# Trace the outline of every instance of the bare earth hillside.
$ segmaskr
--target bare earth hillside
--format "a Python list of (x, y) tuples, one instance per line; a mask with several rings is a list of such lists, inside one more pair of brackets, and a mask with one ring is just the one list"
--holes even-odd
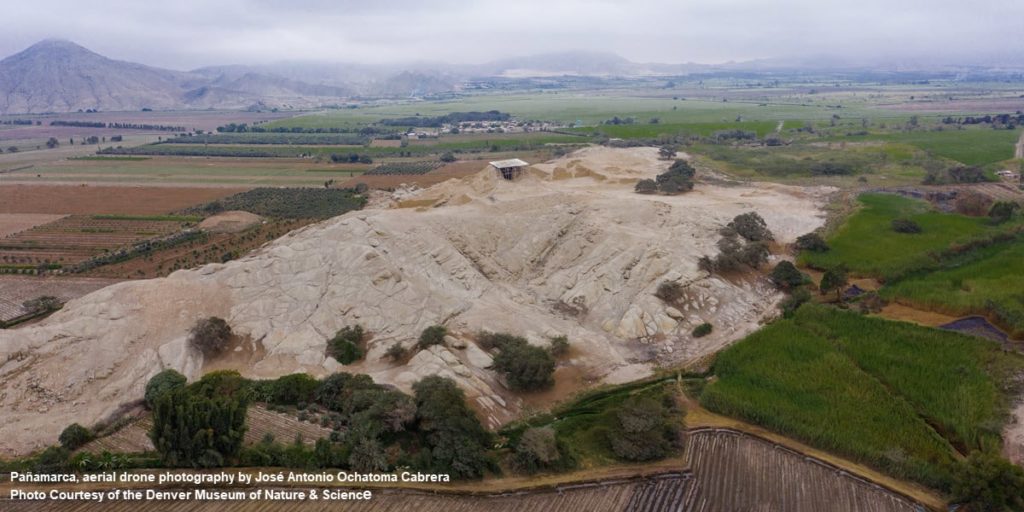
[[(488, 368), (492, 358), (473, 343), (472, 334), (482, 329), (520, 334), (542, 346), (550, 335), (566, 334), (574, 347), (563, 365), (578, 376), (578, 385), (629, 381), (649, 374), (654, 366), (703, 356), (754, 330), (780, 297), (764, 280), (752, 277), (728, 281), (697, 270), (698, 257), (714, 253), (718, 229), (739, 213), (757, 210), (783, 244), (823, 224), (820, 206), (829, 190), (764, 184), (724, 187), (700, 183), (692, 193), (671, 197), (634, 194), (635, 180), (661, 173), (667, 166), (652, 148), (628, 149), (588, 148), (559, 160), (535, 166), (515, 183), (502, 180), (490, 169), (464, 179), (445, 182), (398, 201), (397, 207), (353, 212), (291, 233), (241, 260), (177, 272), (166, 278), (117, 284), (68, 303), (65, 308), (39, 324), (0, 334), (0, 454), (24, 453), (53, 441), (69, 422), (94, 423), (113, 413), (120, 404), (140, 398), (147, 378), (164, 368), (174, 368), (194, 379), (210, 368), (236, 368), (247, 376), (270, 377), (301, 370), (321, 375), (340, 370), (364, 372), (407, 391), (422, 376), (440, 374), (456, 380), (492, 427), (514, 418), (523, 405)], [(237, 351), (218, 361), (207, 361), (187, 347), (187, 331), (198, 318), (220, 315), (247, 339)], [(373, 333), (366, 360), (346, 368), (324, 355), (326, 340), (343, 326), (359, 323)], [(382, 357), (396, 340), (411, 348), (423, 328), (443, 322), (454, 336), (398, 365)], [(680, 309), (668, 308), (652, 294), (666, 278), (685, 284), (686, 296)], [(689, 332), (705, 320), (715, 326), (714, 334), (694, 340)]]

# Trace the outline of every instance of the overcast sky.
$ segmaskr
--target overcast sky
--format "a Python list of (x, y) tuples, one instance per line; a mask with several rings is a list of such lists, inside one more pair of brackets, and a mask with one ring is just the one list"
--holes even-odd
[(502, 0), (263, 0), (67, 1), (37, 0), (4, 8), (0, 44), (0, 55), (10, 55), (43, 38), (68, 39), (113, 58), (178, 69), (189, 69), (212, 64), (250, 64), (289, 60), (373, 62), (438, 61), (457, 63), (478, 63), (501, 57), (568, 50), (609, 51), (639, 62), (699, 62), (704, 63), (827, 54), (861, 59), (918, 58), (963, 63), (1020, 59), (1024, 51), (1024, 0)]

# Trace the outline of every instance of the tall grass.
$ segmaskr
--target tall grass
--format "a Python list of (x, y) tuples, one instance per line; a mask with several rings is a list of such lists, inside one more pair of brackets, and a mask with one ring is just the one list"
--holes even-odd
[(956, 451), (997, 447), (1000, 427), (1009, 402), (998, 384), (1005, 371), (1024, 368), (1022, 358), (1003, 354), (995, 344), (953, 333), (868, 317), (823, 306), (804, 305), (793, 318), (777, 322), (720, 353), (713, 369), (718, 379), (706, 386), (700, 401), (711, 410), (735, 416), (879, 468), (898, 477), (913, 479), (935, 487), (947, 485)]

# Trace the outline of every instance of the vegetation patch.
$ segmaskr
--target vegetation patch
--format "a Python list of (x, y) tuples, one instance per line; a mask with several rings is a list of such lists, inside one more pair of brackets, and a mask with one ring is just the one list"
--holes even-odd
[(183, 210), (183, 215), (212, 215), (223, 211), (240, 210), (271, 218), (298, 219), (307, 218), (319, 219), (337, 216), (353, 210), (361, 209), (366, 204), (366, 198), (354, 190), (346, 189), (304, 188), (258, 188), (230, 196), (204, 205)]
[(701, 403), (716, 412), (737, 417), (878, 468), (896, 476), (916, 480), (938, 488), (949, 488), (957, 453), (999, 450), (1001, 443), (999, 433), (1013, 390), (1006, 387), (1011, 375), (1024, 369), (1022, 357), (1003, 353), (995, 344), (958, 334), (869, 317), (824, 306), (807, 304), (798, 309), (792, 317), (775, 323), (720, 353), (713, 366), (716, 379), (705, 387), (701, 395)]

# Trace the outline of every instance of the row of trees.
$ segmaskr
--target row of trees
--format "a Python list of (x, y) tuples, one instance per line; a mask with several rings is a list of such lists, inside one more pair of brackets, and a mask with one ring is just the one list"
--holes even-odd
[[(643, 194), (652, 194), (659, 193), (667, 195), (675, 195), (693, 190), (696, 171), (686, 160), (675, 160), (666, 172), (657, 175), (655, 179), (642, 179), (635, 185), (635, 192)], [(674, 149), (668, 148), (662, 148), (661, 153), (663, 157), (667, 154), (675, 155)]]

